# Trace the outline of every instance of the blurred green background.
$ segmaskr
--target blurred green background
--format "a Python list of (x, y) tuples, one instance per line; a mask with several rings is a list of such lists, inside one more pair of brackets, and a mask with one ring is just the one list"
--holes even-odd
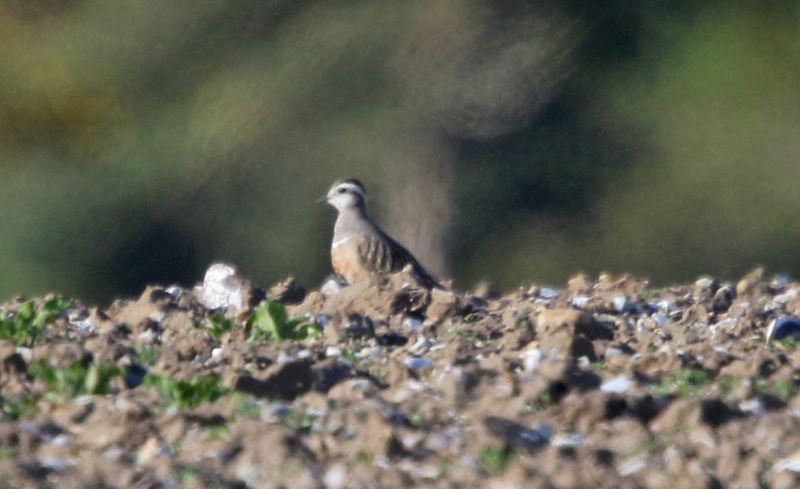
[(800, 191), (800, 1), (755, 2), (412, 0), (406, 2), (277, 0), (0, 0), (0, 297), (56, 291), (100, 302), (139, 292), (146, 282), (194, 284), (212, 260), (235, 262), (244, 275), (265, 286), (292, 273), (308, 286), (316, 286), (329, 271), (327, 250), (335, 212), (312, 204), (335, 178), (355, 176), (366, 182), (373, 214), (432, 269), (465, 290), (484, 278), (505, 289), (532, 282), (562, 282), (575, 271), (633, 272), (660, 283), (690, 279), (702, 273), (734, 278), (757, 263), (790, 275), (800, 271)]

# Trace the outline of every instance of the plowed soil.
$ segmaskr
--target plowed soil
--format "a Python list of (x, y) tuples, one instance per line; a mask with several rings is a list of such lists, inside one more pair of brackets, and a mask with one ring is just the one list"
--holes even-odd
[[(656, 289), (638, 278), (578, 275), (562, 287), (529, 287), (501, 296), (486, 290), (463, 294), (442, 289), (426, 290), (402, 273), (380, 283), (306, 291), (289, 279), (267, 291), (267, 298), (285, 304), (289, 317), (308, 315), (323, 331), (306, 339), (255, 338), (246, 322), (263, 296), (245, 280), (234, 276), (235, 301), (225, 294), (214, 304), (210, 283), (191, 289), (149, 286), (138, 299), (119, 300), (103, 310), (76, 302), (47, 322), (42, 335), (29, 343), (0, 340), (0, 391), (4, 413), (0, 425), (0, 487), (386, 488), (390, 487), (483, 488), (787, 488), (800, 487), (800, 353), (794, 335), (794, 316), (800, 314), (800, 284), (781, 277), (770, 279), (757, 270), (736, 283), (720, 283), (706, 276), (691, 284)], [(33, 366), (49, 365), (58, 373), (74, 367), (118, 366), (120, 374), (110, 379), (105, 393), (57, 392)], [(180, 403), (146, 379), (155, 376), (177, 380), (217, 379), (217, 393), (199, 401)], [(24, 300), (7, 301), (0, 316), (14, 319)], [(230, 330), (212, 331), (224, 312), (232, 319)]]

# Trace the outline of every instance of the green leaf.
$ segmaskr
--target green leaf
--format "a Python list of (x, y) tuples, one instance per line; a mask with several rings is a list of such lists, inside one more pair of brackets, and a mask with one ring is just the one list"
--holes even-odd
[(257, 340), (265, 340), (274, 339), (279, 340), (283, 339), (277, 323), (278, 318), (280, 314), (272, 301), (263, 301), (256, 307), (250, 320), (251, 330), (250, 338)]
[(35, 301), (31, 300), (21, 304), (12, 318), (4, 314), (0, 319), (0, 339), (8, 339), (18, 345), (33, 346), (45, 330), (45, 326), (61, 316), (71, 305), (71, 301), (63, 298), (55, 298), (44, 303), (40, 309), (36, 310)]
[(154, 374), (148, 374), (145, 378), (144, 383), (155, 388), (167, 399), (170, 405), (180, 408), (194, 408), (206, 402), (212, 402), (227, 394), (228, 390), (221, 385), (219, 376), (215, 374), (195, 377), (188, 379), (175, 379), (165, 376)]
[(35, 327), (42, 328), (62, 315), (71, 305), (71, 301), (60, 297), (57, 297), (46, 302), (39, 311), (37, 311), (33, 321), (32, 321)]
[(5, 418), (16, 420), (33, 415), (38, 411), (37, 401), (39, 397), (29, 394), (18, 397), (4, 397), (0, 398), (0, 410)]
[(215, 339), (219, 339), (224, 333), (233, 329), (235, 325), (235, 321), (227, 317), (221, 313), (216, 313), (209, 320), (209, 324), (206, 328), (206, 332)]
[(139, 361), (147, 365), (153, 366), (158, 360), (160, 356), (161, 352), (161, 348), (158, 346), (137, 346), (135, 349), (136, 356)]
[(123, 374), (122, 369), (114, 364), (103, 365), (93, 364), (86, 366), (79, 362), (73, 363), (70, 367), (63, 369), (55, 368), (43, 360), (28, 365), (28, 372), (32, 377), (40, 379), (47, 387), (49, 394), (58, 398), (65, 399), (87, 394), (92, 395), (109, 393), (110, 380)]
[(514, 453), (509, 449), (505, 447), (498, 447), (488, 446), (482, 448), (479, 455), (481, 461), (484, 467), (492, 474), (496, 475), (505, 471), (509, 464)]
[(84, 382), (84, 389), (86, 393), (94, 395), (101, 394), (107, 394), (109, 390), (109, 385), (112, 378), (123, 375), (122, 369), (118, 366), (114, 364), (108, 365), (100, 365), (92, 364), (86, 374)]
[(249, 339), (259, 341), (275, 340), (279, 341), (290, 340), (303, 340), (310, 337), (315, 338), (321, 336), (322, 328), (306, 316), (302, 316), (289, 319), (287, 310), (284, 305), (278, 302), (266, 300), (260, 303), (255, 309), (247, 324), (250, 331)]
[(704, 385), (711, 381), (711, 377), (706, 371), (696, 368), (683, 368), (672, 376), (662, 379), (656, 386), (656, 392), (663, 394), (672, 394), (683, 398), (691, 396), (696, 392)]
[(321, 338), (324, 334), (322, 327), (318, 324), (314, 322), (309, 322), (307, 318), (302, 318), (301, 325), (297, 329), (297, 339), (303, 339), (303, 340), (308, 338), (315, 339)]
[(15, 320), (18, 322), (32, 322), (35, 316), (35, 303), (32, 299), (22, 304), (19, 308), (15, 316)]

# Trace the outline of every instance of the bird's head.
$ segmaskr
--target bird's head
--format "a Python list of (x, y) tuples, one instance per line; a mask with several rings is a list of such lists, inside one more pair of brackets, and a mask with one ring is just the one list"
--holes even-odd
[(366, 192), (364, 186), (359, 180), (352, 178), (337, 180), (331, 187), (326, 196), (318, 200), (317, 203), (328, 203), (339, 211), (350, 208), (359, 207), (363, 207), (366, 200)]

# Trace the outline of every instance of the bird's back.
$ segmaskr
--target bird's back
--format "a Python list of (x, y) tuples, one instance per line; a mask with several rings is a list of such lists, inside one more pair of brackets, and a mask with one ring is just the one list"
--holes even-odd
[(428, 287), (435, 287), (439, 285), (405, 247), (389, 236), (361, 210), (340, 212), (335, 226), (331, 254), (334, 271), (350, 282), (357, 281), (369, 276), (398, 272), (408, 265), (411, 265), (413, 273), (422, 284)]

